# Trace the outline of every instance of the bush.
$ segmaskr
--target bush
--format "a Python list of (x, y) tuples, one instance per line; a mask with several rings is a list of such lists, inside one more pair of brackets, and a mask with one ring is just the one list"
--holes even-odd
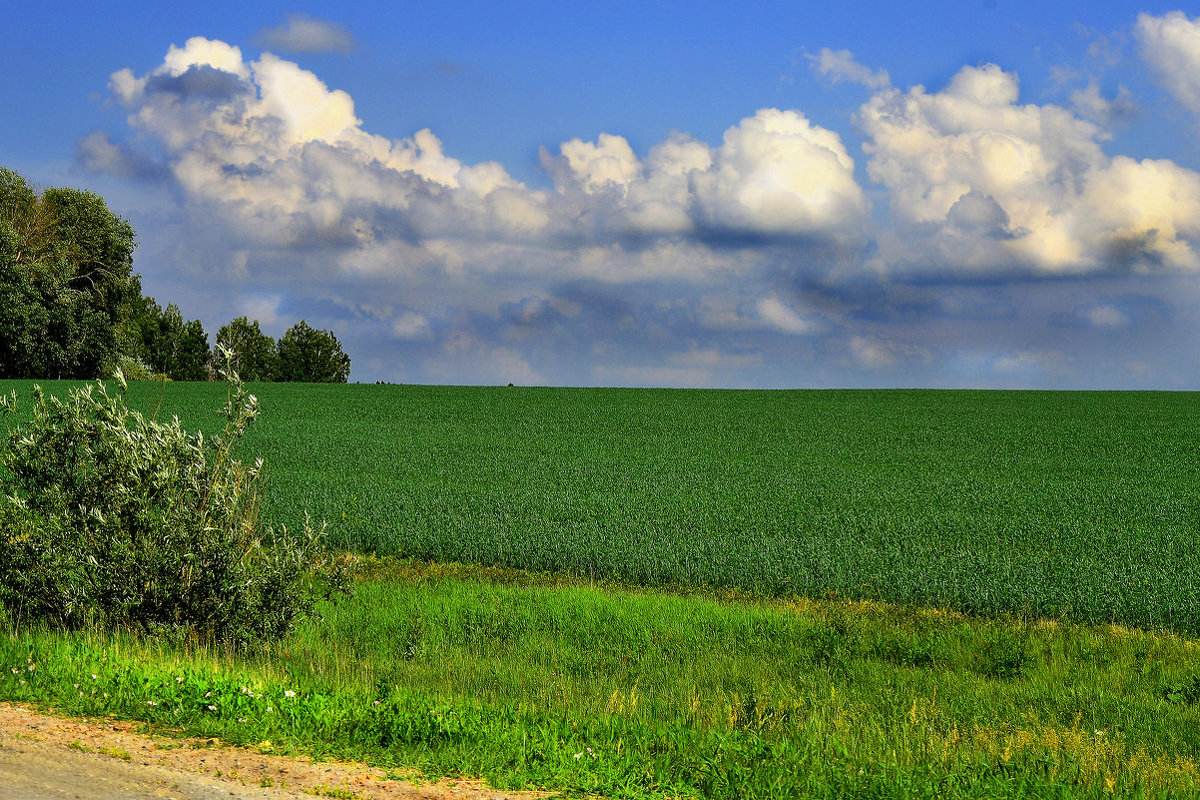
[[(249, 466), (232, 457), (233, 446), (257, 415), (257, 402), (231, 370), (224, 434), (209, 440), (183, 430), (177, 417), (165, 425), (125, 406), (125, 377), (117, 373), (122, 393), (112, 397), (103, 382), (70, 391), (67, 401), (47, 396), (39, 386), (34, 386), (32, 419), (12, 427), (0, 459), (0, 600), (13, 620), (44, 619), (65, 627), (135, 627), (150, 632), (188, 633), (204, 640), (237, 644), (283, 635), (321, 599), (349, 589), (349, 578), (326, 550), (324, 528), (314, 529), (306, 519), (302, 535), (263, 526), (258, 516), (264, 474), (262, 459)], [(16, 392), (0, 399), (4, 413), (16, 414)]]

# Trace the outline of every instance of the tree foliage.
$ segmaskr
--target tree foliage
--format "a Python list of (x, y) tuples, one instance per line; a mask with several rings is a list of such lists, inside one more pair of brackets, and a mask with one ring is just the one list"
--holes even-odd
[(261, 331), (257, 320), (251, 322), (243, 315), (222, 327), (217, 334), (216, 343), (217, 348), (225, 348), (230, 352), (233, 366), (243, 379), (250, 381), (274, 381), (278, 372), (278, 357), (275, 340)]
[(22, 176), (0, 166), (0, 377), (88, 378), (103, 374), (118, 361), (128, 320), (141, 293), (140, 279), (132, 270), (135, 235), (130, 223), (110, 211), (101, 196), (75, 189), (50, 189), (38, 194)]
[[(164, 311), (154, 299), (142, 296), (140, 276), (133, 272), (134, 231), (129, 222), (110, 211), (102, 198), (92, 192), (58, 187), (38, 192), (17, 172), (0, 167), (0, 378), (90, 378), (111, 376), (119, 366), (131, 378), (166, 377), (175, 380), (209, 380), (216, 372), (217, 359), (209, 349), (208, 336), (199, 320), (185, 321), (178, 306), (169, 303)], [(233, 366), (247, 381), (347, 382), (351, 361), (332, 332), (312, 328), (303, 321), (292, 327), (278, 343), (243, 315), (219, 330), (216, 345), (232, 352)]]
[(348, 379), (351, 360), (343, 351), (340, 343), (331, 331), (312, 328), (302, 320), (290, 328), (279, 341), (278, 348), (279, 369), (278, 380), (285, 381), (346, 383)]
[(151, 371), (164, 375), (173, 380), (197, 381), (208, 380), (210, 373), (210, 354), (207, 334), (199, 320), (184, 321), (178, 306), (169, 303), (165, 311), (152, 298), (140, 298), (130, 324), (131, 347), (127, 351), (146, 364)]

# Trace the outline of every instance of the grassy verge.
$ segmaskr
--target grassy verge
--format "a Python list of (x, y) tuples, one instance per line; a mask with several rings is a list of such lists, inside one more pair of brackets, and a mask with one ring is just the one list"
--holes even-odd
[(247, 656), (91, 634), (66, 635), (22, 627), (0, 638), (0, 699), (42, 703), (71, 714), (114, 714), (173, 730), (278, 750), (357, 758), (428, 775), (480, 774), (499, 787), (535, 786), (617, 797), (1002, 797), (1179, 796), (1200, 786), (1200, 680), (1196, 641), (1176, 634), (1023, 619), (983, 620), (932, 609), (836, 600), (789, 602), (625, 589), (508, 570), (377, 561), (355, 596), (281, 641)]

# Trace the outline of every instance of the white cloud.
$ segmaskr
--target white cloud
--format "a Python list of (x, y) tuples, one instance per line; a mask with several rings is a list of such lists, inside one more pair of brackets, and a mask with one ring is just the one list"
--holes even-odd
[(870, 369), (880, 369), (892, 366), (896, 361), (897, 356), (893, 348), (883, 341), (871, 336), (856, 335), (851, 338), (848, 344), (853, 358), (860, 364)]
[(1167, 90), (1186, 108), (1200, 114), (1200, 18), (1190, 19), (1181, 11), (1173, 11), (1161, 16), (1155, 16), (1145, 13), (1139, 14), (1135, 28), (1135, 36), (1140, 46), (1142, 55), (1157, 75)]
[(245, 316), (252, 321), (256, 320), (266, 327), (273, 327), (284, 320), (280, 313), (279, 308), (283, 297), (277, 293), (270, 295), (245, 295), (236, 299), (235, 304), (239, 315)]
[(868, 204), (854, 176), (854, 164), (836, 132), (812, 124), (800, 112), (763, 109), (725, 132), (722, 145), (715, 151), (712, 168), (693, 175), (700, 216), (713, 228), (784, 234), (818, 233), (837, 230), (863, 218)]
[[(1142, 271), (1196, 266), (1200, 229), (1200, 176), (1170, 161), (1110, 156), (1100, 147), (1122, 97), (1089, 86), (1074, 97), (1075, 108), (1021, 103), (1017, 77), (994, 66), (965, 68), (940, 91), (890, 89), (878, 72), (859, 75), (880, 88), (858, 113), (868, 176), (890, 194), (890, 213), (874, 213), (843, 138), (797, 110), (766, 108), (735, 122), (712, 144), (677, 131), (643, 152), (610, 131), (546, 149), (547, 188), (524, 185), (497, 162), (466, 163), (428, 128), (389, 138), (364, 129), (351, 97), (293, 63), (268, 53), (249, 60), (233, 45), (197, 38), (169, 50), (162, 64), (142, 76), (125, 69), (111, 77), (112, 92), (134, 132), (124, 143), (96, 133), (79, 143), (79, 162), (89, 169), (141, 180), (136, 189), (163, 201), (142, 234), (139, 264), (148, 284), (204, 299), (208, 311), (184, 310), (220, 325), (242, 312), (282, 327), (300, 317), (337, 332), (355, 359), (356, 377), (465, 383), (616, 383), (646, 385), (712, 385), (743, 377), (772, 385), (868, 382), (892, 375), (917, 384), (963, 347), (987, 346), (986, 374), (1035, 381), (1069, 371), (1028, 354), (1029, 327), (1054, 317), (1053, 336), (1128, 340), (1170, 315), (1132, 302)], [(982, 274), (1039, 277), (1067, 273), (1123, 284), (1089, 300), (1087, 281), (958, 282)], [(848, 79), (853, 60), (832, 60)], [(1066, 342), (1071, 359), (1088, 345)], [(1120, 337), (1098, 336), (1096, 329), (1120, 330)]]
[(1084, 89), (1071, 92), (1070, 100), (1076, 111), (1084, 117), (1104, 125), (1111, 125), (1127, 122), (1137, 115), (1138, 109), (1137, 104), (1129, 90), (1123, 85), (1119, 86), (1116, 95), (1111, 99), (1105, 98), (1101, 93), (1097, 83), (1093, 81)]
[(357, 46), (353, 36), (342, 26), (333, 22), (310, 17), (303, 14), (288, 14), (284, 23), (276, 28), (262, 31), (259, 37), (265, 47), (291, 53), (346, 52), (354, 50)]
[(837, 50), (822, 48), (817, 55), (808, 54), (806, 55), (815, 70), (835, 84), (844, 81), (859, 84), (872, 89), (880, 89), (890, 86), (890, 77), (887, 71), (882, 69), (874, 71), (856, 61), (851, 51), (845, 49)]
[(721, 146), (714, 148), (678, 133), (652, 149), (643, 164), (623, 137), (602, 133), (595, 143), (573, 140), (562, 145), (557, 159), (544, 153), (543, 160), (576, 219), (586, 218), (613, 231), (664, 235), (702, 231), (773, 236), (832, 235), (846, 230), (865, 216), (869, 205), (854, 176), (854, 163), (836, 132), (815, 125), (796, 110), (763, 109), (725, 131)]
[(429, 319), (424, 315), (417, 312), (408, 311), (398, 314), (391, 324), (392, 331), (396, 338), (407, 341), (428, 341), (434, 338)]
[(1115, 268), (1200, 268), (1195, 248), (1200, 232), (1200, 176), (1171, 162), (1107, 157), (1099, 145), (1105, 134), (1098, 126), (1057, 105), (1018, 105), (1018, 78), (994, 65), (962, 68), (943, 91), (931, 93), (921, 86), (880, 92), (861, 108), (856, 120), (867, 137), (868, 175), (889, 189), (894, 220), (924, 231), (898, 229), (881, 237), (883, 263), (888, 267), (946, 270), (963, 274), (1022, 269), (1044, 274), (1085, 272)]
[(799, 336), (804, 336), (819, 332), (825, 327), (819, 322), (802, 316), (783, 302), (776, 296), (761, 298), (756, 304), (756, 309), (762, 321), (770, 327), (787, 334)]

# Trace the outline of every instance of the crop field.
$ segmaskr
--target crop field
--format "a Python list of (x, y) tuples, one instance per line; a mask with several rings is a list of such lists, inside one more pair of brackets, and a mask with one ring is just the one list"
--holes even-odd
[[(744, 391), (255, 384), (262, 410), (241, 451), (267, 458), (270, 514), (278, 522), (297, 526), (306, 511), (328, 522), (336, 544), (378, 554), (562, 572), (635, 585), (725, 587), (770, 597), (839, 595), (992, 614), (1016, 613), (1200, 632), (1200, 503), (1200, 396), (1184, 393), (916, 391)], [(224, 385), (132, 384), (130, 405), (216, 433)], [(31, 382), (4, 382), (0, 388), (27, 397)]]

